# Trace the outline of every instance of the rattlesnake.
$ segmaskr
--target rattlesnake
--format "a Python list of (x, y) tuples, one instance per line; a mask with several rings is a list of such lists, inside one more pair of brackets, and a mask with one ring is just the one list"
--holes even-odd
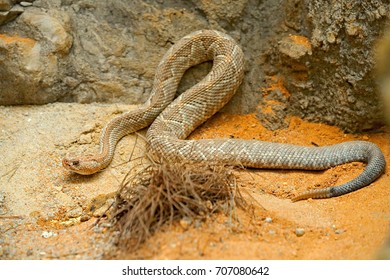
[[(308, 147), (251, 140), (228, 139), (184, 140), (193, 130), (223, 107), (237, 90), (243, 79), (244, 56), (241, 49), (231, 37), (220, 32), (211, 30), (201, 30), (186, 36), (168, 50), (156, 70), (154, 83), (150, 98), (136, 110), (127, 112), (109, 122), (103, 130), (100, 142), (100, 151), (97, 155), (63, 158), (63, 166), (67, 169), (80, 174), (92, 174), (106, 167), (111, 162), (116, 144), (124, 136), (151, 124), (146, 136), (151, 148), (169, 162), (191, 161), (196, 162), (215, 162), (232, 165), (239, 165), (255, 168), (268, 168), (322, 170), (348, 162), (359, 161), (367, 163), (365, 170), (356, 178), (346, 184), (307, 192), (295, 198), (295, 200), (311, 198), (327, 198), (342, 195), (366, 186), (381, 176), (385, 168), (385, 160), (381, 151), (375, 144), (364, 141), (352, 141), (324, 147)], [(206, 77), (197, 84), (182, 94), (173, 101), (179, 83), (185, 71), (195, 65), (209, 60), (213, 60), (213, 67)]]

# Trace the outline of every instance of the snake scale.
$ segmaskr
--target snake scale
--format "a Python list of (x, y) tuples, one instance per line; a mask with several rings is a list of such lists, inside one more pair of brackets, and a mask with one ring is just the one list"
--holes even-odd
[[(364, 141), (354, 141), (320, 147), (309, 147), (252, 140), (224, 139), (184, 140), (197, 127), (218, 111), (228, 102), (242, 82), (244, 71), (244, 56), (242, 50), (231, 37), (218, 31), (210, 30), (202, 30), (187, 35), (169, 49), (157, 67), (152, 91), (148, 100), (136, 109), (125, 113), (111, 120), (103, 129), (100, 142), (100, 152), (94, 155), (64, 158), (62, 162), (65, 168), (82, 175), (92, 174), (108, 166), (112, 159), (117, 142), (126, 135), (150, 125), (146, 136), (151, 148), (170, 162), (188, 161), (193, 162), (215, 162), (232, 165), (238, 165), (255, 168), (322, 170), (345, 163), (357, 161), (367, 163), (364, 171), (356, 178), (342, 185), (308, 191), (292, 200), (312, 198), (328, 198), (342, 195), (367, 186), (381, 176), (385, 169), (385, 158), (378, 146), (373, 143)], [(206, 61), (213, 61), (212, 69), (201, 81), (183, 93), (174, 100), (179, 83), (185, 71), (191, 67)]]

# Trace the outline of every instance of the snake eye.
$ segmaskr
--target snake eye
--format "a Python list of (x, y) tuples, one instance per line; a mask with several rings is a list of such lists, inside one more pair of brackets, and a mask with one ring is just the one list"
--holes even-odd
[(72, 161), (72, 165), (74, 166), (78, 166), (80, 162), (79, 160), (74, 160), (76, 161)]

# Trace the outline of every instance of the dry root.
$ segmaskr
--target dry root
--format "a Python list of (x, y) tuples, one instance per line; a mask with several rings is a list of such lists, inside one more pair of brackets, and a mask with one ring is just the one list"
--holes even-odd
[(127, 175), (118, 193), (112, 216), (114, 228), (119, 232), (118, 245), (127, 248), (133, 248), (138, 246), (163, 225), (186, 217), (194, 219), (204, 219), (211, 214), (222, 210), (231, 214), (235, 206), (245, 207), (246, 203), (236, 186), (236, 180), (231, 167), (224, 166), (187, 163), (168, 163), (161, 161), (152, 161), (151, 165), (132, 175)]

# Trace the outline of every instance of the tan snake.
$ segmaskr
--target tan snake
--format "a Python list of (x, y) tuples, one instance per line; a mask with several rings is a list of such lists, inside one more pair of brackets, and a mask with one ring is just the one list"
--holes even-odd
[[(199, 162), (215, 162), (232, 165), (241, 165), (254, 168), (266, 168), (322, 170), (348, 162), (359, 161), (367, 163), (364, 171), (355, 179), (342, 185), (307, 192), (295, 198), (295, 200), (311, 198), (327, 198), (342, 195), (364, 187), (376, 180), (385, 170), (385, 160), (381, 151), (375, 144), (364, 141), (352, 141), (324, 147), (308, 147), (251, 140), (228, 139), (184, 140), (194, 129), (218, 111), (228, 102), (242, 82), (243, 74), (244, 57), (241, 49), (232, 38), (220, 32), (211, 30), (201, 30), (186, 36), (169, 49), (157, 67), (152, 92), (147, 102), (134, 111), (130, 111), (110, 121), (103, 130), (100, 142), (100, 153), (91, 156), (69, 157), (62, 159), (63, 166), (67, 169), (80, 174), (92, 174), (108, 166), (112, 159), (117, 142), (126, 135), (150, 125), (147, 136), (150, 147), (170, 162), (186, 161)], [(200, 82), (173, 100), (179, 83), (185, 71), (196, 64), (213, 60), (213, 68)]]

